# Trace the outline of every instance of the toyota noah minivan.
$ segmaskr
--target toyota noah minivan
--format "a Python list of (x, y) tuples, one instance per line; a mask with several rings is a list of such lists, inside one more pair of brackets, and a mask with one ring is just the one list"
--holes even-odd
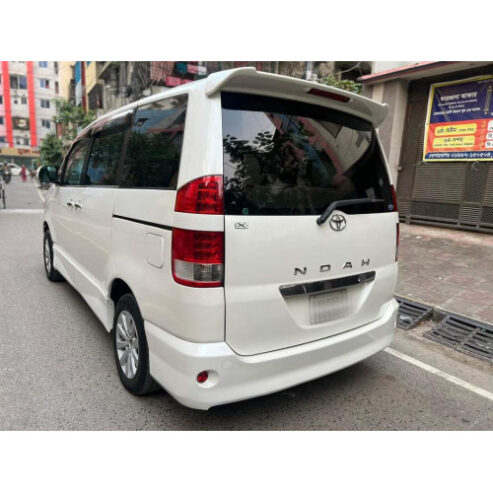
[(392, 343), (397, 307), (393, 294), (397, 279), (398, 217), (394, 190), (376, 129), (384, 119), (387, 107), (360, 96), (313, 82), (259, 72), (250, 67), (215, 73), (203, 79), (143, 99), (101, 117), (84, 129), (73, 143), (46, 200), (43, 247), (45, 272), (50, 281), (67, 280), (82, 296), (113, 338), (116, 367), (124, 388), (137, 395), (147, 394), (160, 385), (183, 405), (200, 409), (275, 392), (334, 372), (369, 357)]

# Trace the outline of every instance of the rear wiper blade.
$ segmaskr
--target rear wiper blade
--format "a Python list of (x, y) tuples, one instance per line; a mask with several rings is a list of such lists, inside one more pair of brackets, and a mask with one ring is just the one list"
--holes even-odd
[(339, 200), (331, 202), (325, 210), (320, 217), (318, 217), (316, 221), (318, 225), (322, 225), (328, 219), (331, 214), (337, 207), (347, 205), (353, 205), (371, 203), (381, 203), (385, 201), (383, 199), (363, 198), (360, 199), (355, 199)]

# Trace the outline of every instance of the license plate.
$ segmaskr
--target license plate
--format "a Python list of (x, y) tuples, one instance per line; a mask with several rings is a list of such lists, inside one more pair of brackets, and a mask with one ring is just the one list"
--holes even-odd
[(311, 295), (309, 298), (309, 304), (310, 324), (317, 324), (341, 318), (347, 314), (348, 308), (348, 295), (346, 289), (343, 289), (315, 295)]

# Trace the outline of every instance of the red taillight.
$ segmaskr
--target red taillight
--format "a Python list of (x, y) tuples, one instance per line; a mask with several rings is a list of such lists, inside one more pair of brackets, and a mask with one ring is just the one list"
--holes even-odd
[(313, 88), (308, 91), (308, 94), (311, 94), (326, 98), (331, 99), (345, 103), (350, 101), (350, 97), (336, 93), (331, 92), (318, 89), (314, 88)]
[(221, 175), (215, 175), (213, 176), (207, 176), (199, 178), (188, 183), (178, 190), (176, 200), (175, 211), (179, 212), (203, 214), (224, 214), (223, 189), (223, 179)]
[(172, 271), (175, 281), (180, 284), (193, 287), (219, 287), (223, 285), (224, 256), (224, 232), (194, 231), (174, 228), (172, 234)]
[(396, 193), (394, 185), (392, 185), (390, 186), (391, 190), (391, 195), (393, 207), (393, 212), (398, 212), (398, 206), (397, 202)]
[(397, 223), (396, 226), (396, 247), (395, 260), (397, 263), (398, 259), (398, 254), (400, 235), (400, 230), (399, 223)]
[[(393, 212), (398, 212), (398, 207), (395, 188), (392, 184), (390, 187), (391, 189), (391, 193), (393, 208)], [(398, 255), (399, 241), (400, 232), (399, 223), (397, 223), (396, 226), (396, 247), (395, 260), (397, 263), (398, 259)]]

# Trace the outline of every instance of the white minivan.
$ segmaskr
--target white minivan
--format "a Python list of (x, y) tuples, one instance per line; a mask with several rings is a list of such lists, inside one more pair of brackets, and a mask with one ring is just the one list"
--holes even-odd
[(397, 307), (393, 294), (397, 278), (398, 218), (395, 193), (375, 127), (383, 121), (388, 108), (361, 96), (312, 82), (260, 72), (250, 67), (215, 73), (204, 79), (145, 98), (99, 118), (80, 133), (64, 160), (56, 182), (49, 193), (44, 216), (44, 267), (50, 281), (65, 279), (78, 290), (113, 338), (116, 365), (123, 387), (140, 396), (161, 385), (181, 404), (199, 409), (267, 394), (326, 375), (365, 359), (389, 345), (393, 340)]

